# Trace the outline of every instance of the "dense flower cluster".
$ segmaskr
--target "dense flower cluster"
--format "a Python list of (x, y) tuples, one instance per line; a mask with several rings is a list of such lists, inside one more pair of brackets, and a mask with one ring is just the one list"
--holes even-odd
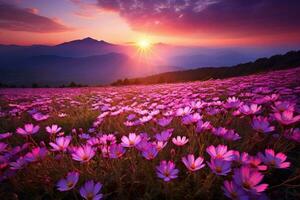
[[(294, 151), (300, 140), (300, 117), (299, 100), (300, 88), (294, 74), (300, 69), (288, 71), (214, 81), (143, 86), (132, 86), (116, 88), (111, 87), (88, 89), (65, 89), (62, 96), (58, 91), (47, 90), (2, 91), (0, 114), (7, 124), (14, 121), (18, 122), (1, 128), (0, 141), (0, 181), (26, 176), (27, 169), (35, 170), (37, 175), (42, 167), (48, 170), (41, 170), (43, 174), (57, 167), (57, 171), (53, 172), (54, 176), (45, 178), (48, 184), (55, 182), (57, 190), (67, 193), (72, 190), (76, 195), (88, 200), (93, 199), (98, 200), (115, 193), (110, 187), (121, 186), (125, 176), (130, 178), (134, 184), (162, 184), (168, 189), (170, 182), (178, 182), (179, 188), (189, 187), (186, 179), (193, 177), (192, 181), (207, 179), (206, 184), (221, 188), (225, 196), (232, 199), (259, 199), (268, 195), (267, 188), (273, 185), (266, 180), (272, 180), (273, 170), (284, 170), (293, 175), (294, 165), (289, 153)], [(208, 181), (215, 181), (223, 184), (208, 184)], [(144, 175), (139, 171), (145, 169)], [(117, 191), (127, 190), (123, 188)]]

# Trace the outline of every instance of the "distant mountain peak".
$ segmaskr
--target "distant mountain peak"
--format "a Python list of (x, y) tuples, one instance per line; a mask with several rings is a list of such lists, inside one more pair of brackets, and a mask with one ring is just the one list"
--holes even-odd
[(90, 37), (85, 37), (87, 38), (84, 38), (78, 41), (94, 42), (99, 42), (99, 41), (95, 39)]
[(70, 42), (65, 42), (61, 44), (60, 44), (56, 46), (61, 46), (78, 45), (113, 45), (103, 40), (100, 40), (100, 41), (90, 37), (86, 37), (86, 38), (76, 40), (68, 41)]

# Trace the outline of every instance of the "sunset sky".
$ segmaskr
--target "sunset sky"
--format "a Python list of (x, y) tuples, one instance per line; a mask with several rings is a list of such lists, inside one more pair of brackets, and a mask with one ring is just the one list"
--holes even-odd
[(219, 47), (236, 46), (294, 46), (300, 44), (300, 22), (299, 18), (300, 0), (253, 0), (249, 1), (239, 0), (97, 0), (0, 0), (0, 44), (18, 44), (22, 45), (41, 44), (47, 44), (52, 45), (71, 40), (87, 37), (108, 41), (112, 43), (123, 44), (135, 42), (141, 38), (147, 38), (154, 43), (158, 42), (178, 45), (215, 46)]

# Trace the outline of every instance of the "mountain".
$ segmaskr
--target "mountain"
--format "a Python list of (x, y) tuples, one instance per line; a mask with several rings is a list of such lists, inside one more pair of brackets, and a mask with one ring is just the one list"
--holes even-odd
[(110, 53), (108, 54), (74, 58), (70, 57), (64, 57), (53, 55), (42, 55), (14, 61), (10, 68), (4, 68), (0, 69), (0, 78), (2, 83), (17, 85), (25, 85), (29, 86), (33, 83), (37, 83), (40, 85), (46, 85), (57, 86), (73, 82), (92, 85), (108, 83), (116, 79), (125, 77), (133, 77), (141, 75), (148, 75), (164, 71), (168, 71), (173, 69), (167, 66), (160, 66), (159, 70), (154, 71), (152, 66), (140, 68), (146, 64), (136, 62), (126, 55), (117, 53)]
[[(87, 38), (75, 40), (52, 46), (44, 45), (19, 46), (17, 45), (0, 45), (0, 83), (5, 84), (21, 86), (21, 85), (30, 86), (34, 83), (45, 85), (55, 86), (63, 84), (67, 84), (72, 81), (82, 84), (108, 84), (115, 80), (119, 79), (146, 76), (169, 71), (182, 70), (206, 66), (228, 66), (253, 60), (258, 57), (257, 50), (250, 51), (242, 49), (218, 48), (193, 47), (175, 46), (162, 43), (154, 44), (151, 50), (144, 56), (135, 45), (117, 45), (108, 42), (87, 37)], [(270, 50), (268, 53), (264, 53), (258, 54), (265, 56), (270, 54)]]
[(118, 80), (112, 83), (112, 85), (119, 85), (142, 84), (147, 84), (170, 83), (176, 82), (195, 81), (200, 80), (219, 79), (247, 75), (264, 72), (275, 70), (278, 70), (292, 68), (300, 66), (300, 51), (290, 51), (283, 55), (275, 55), (268, 58), (260, 58), (253, 62), (249, 62), (228, 67), (210, 67), (200, 68), (189, 70), (168, 72), (145, 77), (139, 78), (128, 79)]
[(15, 60), (17, 58), (26, 58), (34, 56), (43, 55), (54, 55), (66, 57), (83, 57), (95, 55), (100, 55), (109, 53), (113, 52), (118, 53), (125, 53), (128, 47), (119, 45), (115, 45), (104, 41), (103, 40), (99, 41), (88, 37), (80, 40), (76, 40), (68, 42), (53, 46), (41, 45), (24, 46), (10, 45), (0, 45), (0, 62), (7, 62), (11, 60)]

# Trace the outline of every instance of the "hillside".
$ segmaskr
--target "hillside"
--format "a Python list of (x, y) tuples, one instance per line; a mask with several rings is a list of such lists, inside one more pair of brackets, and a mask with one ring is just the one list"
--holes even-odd
[(148, 84), (167, 83), (180, 82), (201, 80), (218, 79), (228, 78), (231, 77), (248, 75), (263, 72), (284, 69), (292, 68), (300, 66), (300, 51), (291, 51), (283, 55), (275, 55), (271, 57), (267, 58), (260, 58), (252, 62), (244, 63), (229, 67), (226, 66), (222, 67), (207, 67), (181, 71), (168, 72), (145, 77), (129, 79), (117, 80), (111, 84), (117, 86), (119, 85), (142, 84)]

